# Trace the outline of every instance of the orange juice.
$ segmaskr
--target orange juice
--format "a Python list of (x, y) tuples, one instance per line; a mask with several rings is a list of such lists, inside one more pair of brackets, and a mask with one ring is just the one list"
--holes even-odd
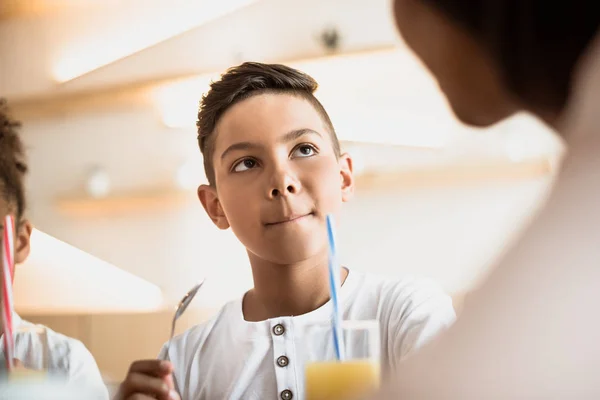
[(47, 376), (46, 371), (42, 370), (38, 370), (28, 369), (22, 366), (15, 366), (10, 372), (8, 376), (10, 381), (21, 381), (25, 380), (30, 381), (39, 381), (44, 380)]
[(380, 378), (380, 368), (378, 363), (368, 360), (354, 360), (342, 362), (333, 361), (325, 362), (316, 362), (308, 363), (305, 370), (306, 394), (305, 400), (325, 400), (352, 399), (370, 392), (379, 386)]

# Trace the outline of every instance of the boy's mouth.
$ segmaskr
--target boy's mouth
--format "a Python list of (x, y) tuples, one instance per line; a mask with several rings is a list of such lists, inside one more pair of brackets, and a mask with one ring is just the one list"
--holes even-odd
[(272, 222), (269, 222), (265, 223), (265, 226), (270, 227), (281, 225), (284, 225), (289, 223), (293, 223), (303, 219), (307, 217), (313, 216), (315, 214), (312, 212), (305, 214), (294, 214), (287, 216), (282, 217), (282, 218)]

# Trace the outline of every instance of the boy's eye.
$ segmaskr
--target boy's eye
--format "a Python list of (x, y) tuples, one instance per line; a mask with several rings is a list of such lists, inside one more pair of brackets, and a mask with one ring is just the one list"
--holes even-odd
[(297, 147), (294, 151), (292, 155), (298, 157), (308, 157), (312, 156), (316, 154), (316, 150), (313, 146), (309, 145), (302, 145)]
[(243, 159), (236, 164), (233, 169), (234, 172), (242, 172), (251, 169), (255, 167), (257, 163), (255, 160), (251, 159)]

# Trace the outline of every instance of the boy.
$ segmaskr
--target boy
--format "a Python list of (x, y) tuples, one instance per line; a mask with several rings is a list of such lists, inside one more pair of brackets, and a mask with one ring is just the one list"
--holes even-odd
[[(108, 399), (108, 391), (103, 382), (94, 358), (81, 342), (45, 328), (45, 337), (37, 335), (24, 329), (35, 325), (21, 319), (17, 314), (13, 314), (13, 328), (15, 332), (15, 365), (30, 369), (40, 370), (45, 368), (50, 375), (65, 377), (70, 385), (76, 385), (77, 390), (85, 390), (86, 398), (101, 399)], [(0, 197), (0, 216), (4, 222), (4, 216), (10, 213), (14, 216), (15, 223), (14, 242), (14, 260), (16, 265), (25, 261), (30, 251), (30, 237), (32, 230), (32, 223), (24, 217), (26, 202), (24, 183), (24, 177), (27, 171), (27, 166), (21, 140), (17, 132), (20, 124), (9, 117), (5, 101), (0, 98), (0, 182), (2, 193)], [(46, 365), (41, 365), (44, 360), (40, 353), (47, 349)], [(3, 344), (0, 357), (1, 366), (5, 365)], [(2, 221), (0, 228), (4, 229)]]
[[(227, 71), (203, 98), (198, 117), (198, 139), (209, 184), (198, 187), (198, 196), (208, 215), (219, 229), (231, 229), (247, 249), (255, 286), (240, 299), (224, 306), (213, 319), (189, 330), (172, 341), (169, 355), (163, 347), (160, 358), (165, 357), (171, 361), (146, 360), (133, 363), (120, 391), (120, 398), (221, 399), (303, 399), (301, 328), (307, 322), (328, 320), (331, 310), (329, 303), (328, 258), (325, 217), (329, 213), (338, 214), (343, 203), (351, 198), (354, 188), (352, 160), (348, 154), (342, 154), (331, 122), (324, 108), (314, 96), (317, 84), (310, 76), (285, 66), (245, 63)], [(343, 268), (340, 297), (343, 307), (342, 318), (355, 320), (378, 319), (380, 323), (384, 372), (395, 369), (401, 359), (454, 321), (455, 316), (450, 298), (432, 284), (407, 279), (394, 282)]]

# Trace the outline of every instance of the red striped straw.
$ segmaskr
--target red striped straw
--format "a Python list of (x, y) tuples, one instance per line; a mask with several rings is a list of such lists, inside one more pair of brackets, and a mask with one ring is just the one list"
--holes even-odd
[(2, 261), (3, 284), (2, 301), (2, 312), (1, 312), (3, 327), (3, 342), (6, 361), (6, 366), (9, 371), (13, 368), (14, 348), (14, 342), (12, 318), (13, 314), (13, 303), (12, 288), (14, 265), (14, 239), (13, 235), (14, 227), (14, 220), (12, 215), (6, 215), (3, 232)]

